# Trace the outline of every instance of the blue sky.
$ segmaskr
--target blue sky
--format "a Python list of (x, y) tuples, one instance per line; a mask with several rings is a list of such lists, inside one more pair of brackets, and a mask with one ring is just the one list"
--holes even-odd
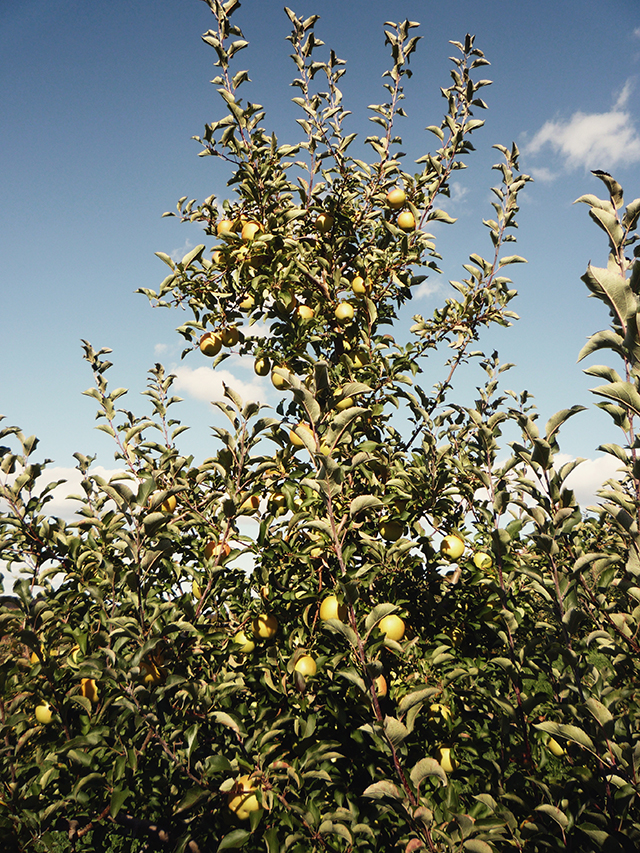
[[(210, 454), (211, 397), (220, 383), (197, 353), (180, 363), (182, 340), (174, 330), (185, 318), (177, 312), (152, 310), (135, 288), (157, 286), (165, 274), (155, 250), (177, 255), (202, 241), (202, 231), (160, 216), (182, 196), (224, 198), (228, 173), (222, 163), (197, 156), (199, 146), (190, 138), (223, 112), (212, 84), (214, 52), (199, 38), (214, 22), (206, 5), (198, 0), (138, 0), (134, 3), (100, 3), (83, 0), (25, 0), (0, 4), (0, 44), (3, 186), (1, 216), (0, 409), (7, 421), (41, 437), (41, 451), (62, 467), (73, 465), (72, 452), (97, 453), (100, 466), (113, 467), (113, 450), (106, 436), (94, 431), (94, 403), (80, 394), (93, 380), (81, 355), (80, 338), (112, 348), (111, 385), (131, 388), (126, 405), (143, 414), (146, 371), (157, 359), (179, 374), (180, 418), (192, 426), (181, 446), (201, 458)], [(352, 129), (369, 134), (366, 105), (382, 100), (381, 75), (388, 64), (382, 22), (407, 18), (421, 22), (422, 41), (412, 62), (413, 76), (406, 86), (408, 118), (402, 122), (403, 148), (415, 159), (432, 141), (422, 128), (440, 121), (443, 103), (438, 89), (449, 82), (450, 41), (471, 32), (489, 60), (486, 125), (474, 138), (477, 150), (456, 180), (450, 202), (442, 204), (459, 222), (437, 232), (444, 270), (410, 306), (410, 313), (429, 314), (448, 294), (447, 279), (460, 278), (468, 253), (491, 254), (481, 219), (491, 214), (489, 187), (496, 182), (494, 143), (520, 145), (522, 168), (537, 180), (522, 194), (518, 251), (530, 264), (511, 268), (519, 295), (514, 307), (522, 318), (512, 329), (493, 332), (481, 342), (488, 352), (496, 345), (503, 360), (518, 364), (504, 384), (534, 393), (543, 422), (556, 410), (579, 402), (591, 409), (568, 424), (561, 442), (565, 453), (597, 459), (596, 445), (617, 438), (587, 389), (594, 384), (575, 361), (587, 335), (607, 325), (606, 313), (579, 281), (587, 263), (606, 264), (606, 243), (575, 197), (602, 188), (589, 169), (610, 170), (625, 187), (628, 202), (640, 193), (640, 8), (635, 0), (524, 0), (511, 4), (458, 0), (449, 3), (306, 0), (292, 7), (299, 14), (319, 13), (316, 33), (348, 63), (343, 89)], [(288, 53), (289, 22), (279, 2), (246, 0), (235, 18), (251, 45), (238, 56), (237, 68), (249, 68), (252, 82), (242, 93), (267, 108), (266, 126), (287, 142), (298, 140), (289, 84), (295, 72)], [(240, 391), (276, 403), (271, 386), (260, 387), (248, 364), (232, 360), (224, 364)], [(480, 373), (472, 373), (460, 385), (460, 402), (468, 402)], [(436, 365), (424, 374), (426, 386), (441, 377)]]

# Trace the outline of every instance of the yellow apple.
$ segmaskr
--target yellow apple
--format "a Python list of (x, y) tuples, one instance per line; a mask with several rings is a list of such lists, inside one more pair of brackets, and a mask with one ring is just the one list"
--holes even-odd
[(556, 757), (561, 757), (565, 755), (565, 751), (563, 747), (553, 738), (549, 738), (547, 745), (548, 750)]
[(252, 630), (254, 634), (264, 639), (271, 639), (276, 635), (278, 628), (278, 620), (271, 614), (261, 614), (252, 620)]
[(388, 541), (396, 541), (401, 538), (404, 531), (404, 523), (399, 520), (387, 519), (380, 522), (379, 527), (379, 532), (384, 539)]
[(276, 492), (271, 495), (269, 499), (269, 503), (272, 509), (276, 511), (283, 510), (287, 508), (287, 503), (286, 496), (281, 492)]
[(388, 692), (388, 687), (387, 682), (383, 675), (381, 674), (374, 679), (374, 684), (377, 695), (382, 698), (386, 697)]
[(263, 251), (258, 251), (251, 255), (248, 262), (251, 268), (256, 269), (268, 262), (269, 258), (268, 254)]
[(91, 678), (82, 678), (81, 680), (80, 691), (81, 695), (90, 700), (90, 702), (95, 704), (98, 700), (98, 693), (99, 693), (97, 684), (95, 680)]
[(245, 632), (242, 630), (236, 633), (233, 638), (233, 643), (240, 646), (239, 651), (244, 654), (247, 654), (251, 652), (255, 649), (255, 643), (252, 639), (248, 638)]
[(228, 542), (220, 543), (222, 542), (209, 541), (205, 547), (204, 552), (205, 559), (208, 560), (215, 556), (224, 558), (229, 555), (231, 549)]
[(142, 662), (141, 667), (141, 673), (143, 677), (143, 682), (148, 686), (154, 686), (164, 682), (165, 678), (165, 673), (164, 668), (159, 667), (154, 661), (150, 660)]
[(49, 703), (50, 702), (42, 701), (35, 709), (35, 715), (37, 722), (43, 725), (48, 725), (53, 720), (53, 711)]
[(341, 321), (348, 320), (352, 320), (354, 316), (354, 307), (348, 302), (343, 301), (339, 303), (336, 307), (334, 312), (336, 319)]
[(381, 619), (378, 626), (381, 632), (385, 634), (385, 639), (399, 641), (403, 638), (405, 631), (405, 623), (400, 617), (395, 614), (389, 614)]
[(369, 356), (367, 352), (363, 350), (356, 350), (351, 357), (353, 364), (356, 369), (360, 369), (369, 363)]
[(433, 703), (430, 707), (428, 718), (432, 721), (442, 720), (446, 722), (451, 720), (451, 712), (448, 706), (438, 703)]
[[(40, 657), (39, 657), (37, 652), (33, 650), (30, 656), (30, 661), (31, 665), (35, 665), (39, 663), (40, 663)], [(40, 650), (41, 654), (42, 656), (42, 650)]]
[(221, 336), (215, 333), (207, 332), (200, 338), (199, 347), (202, 353), (207, 356), (212, 357), (218, 354), (222, 346), (222, 340)]
[(289, 386), (289, 383), (287, 379), (273, 370), (271, 374), (271, 379), (272, 383), (276, 389), (280, 390)]
[(255, 360), (254, 365), (254, 372), (259, 376), (264, 376), (268, 375), (271, 370), (271, 363), (268, 357), (260, 357)]
[(314, 676), (317, 671), (317, 666), (314, 658), (309, 655), (302, 655), (297, 661), (294, 667), (294, 670), (306, 678)]
[(234, 221), (227, 219), (223, 219), (218, 222), (216, 231), (218, 236), (222, 237), (230, 235), (234, 233)]
[(452, 754), (452, 749), (447, 746), (441, 746), (438, 751), (437, 759), (445, 773), (452, 773), (457, 767), (457, 763)]
[(195, 578), (192, 582), (192, 594), (195, 599), (198, 600), (202, 597), (202, 590), (198, 581)]
[(336, 410), (342, 411), (355, 405), (354, 397), (347, 397), (340, 400), (336, 403)]
[(473, 557), (473, 562), (478, 569), (482, 570), (486, 570), (490, 569), (493, 565), (493, 561), (491, 556), (484, 552), (476, 552)]
[(251, 514), (259, 509), (260, 501), (260, 497), (257, 495), (252, 495), (245, 499), (239, 508), (239, 514)]
[(335, 595), (330, 595), (324, 598), (320, 606), (319, 616), (321, 620), (326, 621), (330, 619), (338, 619), (339, 621), (346, 622), (348, 618), (348, 610), (346, 605), (340, 602)]
[(414, 231), (416, 227), (416, 222), (413, 214), (411, 211), (405, 210), (398, 215), (397, 224), (400, 229), (406, 232)]
[(238, 819), (244, 821), (249, 819), (252, 812), (261, 811), (261, 807), (255, 792), (259, 787), (249, 775), (243, 775), (237, 779), (235, 786), (229, 793), (227, 797), (228, 808), (235, 814)]
[(351, 288), (354, 294), (359, 295), (363, 295), (367, 294), (371, 290), (369, 281), (364, 279), (360, 276), (355, 276), (352, 280), (351, 284)]
[(290, 443), (294, 446), (300, 448), (305, 446), (305, 443), (299, 434), (304, 434), (309, 440), (314, 441), (314, 435), (311, 427), (305, 423), (299, 423), (296, 427), (289, 432)]
[(296, 311), (296, 315), (302, 320), (308, 320), (313, 318), (315, 313), (314, 309), (310, 306), (303, 304), (297, 307)]
[(394, 188), (387, 194), (386, 199), (387, 205), (394, 210), (400, 209), (406, 203), (406, 192), (401, 188)]
[(235, 326), (231, 326), (224, 329), (220, 334), (220, 338), (223, 345), (227, 347), (235, 346), (238, 343), (240, 336), (239, 328)]
[(253, 309), (255, 302), (253, 295), (247, 294), (238, 304), (239, 309), (242, 311), (247, 312)]
[(175, 495), (169, 495), (161, 504), (161, 510), (165, 512), (172, 512), (176, 509), (177, 503), (177, 499)]
[(323, 211), (316, 219), (315, 226), (321, 234), (325, 234), (329, 232), (333, 226), (334, 222), (334, 218), (329, 214)]
[(262, 224), (256, 221), (248, 221), (242, 226), (241, 237), (244, 242), (248, 242), (254, 239), (258, 233), (264, 231), (264, 228)]
[(445, 536), (440, 545), (440, 552), (443, 556), (452, 561), (459, 559), (464, 552), (465, 548), (464, 540), (459, 536), (455, 534), (450, 534)]
[(212, 249), (212, 263), (215, 265), (220, 265), (224, 263), (225, 258), (223, 253), (218, 249)]

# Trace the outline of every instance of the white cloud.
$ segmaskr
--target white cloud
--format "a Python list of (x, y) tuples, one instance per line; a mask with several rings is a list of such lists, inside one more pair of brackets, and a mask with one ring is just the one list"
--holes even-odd
[[(78, 469), (71, 467), (56, 466), (45, 468), (36, 482), (34, 494), (41, 494), (44, 487), (55, 481), (62, 480), (66, 481), (58, 486), (49, 493), (52, 499), (45, 506), (44, 515), (59, 517), (67, 521), (77, 520), (76, 512), (80, 506), (78, 502), (69, 499), (69, 495), (84, 495), (81, 484), (82, 476)], [(108, 469), (98, 465), (91, 466), (90, 472), (108, 481), (113, 477), (126, 474), (123, 469)], [(7, 478), (7, 482), (11, 482), (18, 475), (16, 473)], [(4, 502), (0, 502), (0, 509), (5, 512), (7, 507)], [(135, 492), (135, 482), (130, 487)]]
[(167, 352), (170, 348), (168, 344), (159, 343), (154, 346), (154, 355), (159, 356)]
[[(567, 487), (573, 490), (579, 504), (583, 507), (601, 502), (596, 493), (605, 481), (612, 478), (620, 478), (619, 470), (621, 463), (610, 455), (605, 455), (592, 459), (587, 459), (575, 468), (565, 482)], [(556, 467), (560, 467), (575, 457), (559, 453), (556, 457)]]
[(640, 27), (634, 29), (633, 34), (635, 37), (640, 38)]
[(184, 392), (194, 398), (210, 402), (224, 399), (224, 390), (223, 383), (231, 388), (242, 397), (243, 401), (263, 401), (268, 397), (265, 385), (255, 382), (246, 382), (239, 379), (230, 372), (219, 368), (213, 370), (207, 367), (200, 367), (193, 369), (182, 365), (171, 371), (176, 377), (174, 389)]
[(568, 168), (583, 166), (589, 169), (611, 170), (619, 164), (628, 164), (640, 161), (640, 135), (634, 120), (634, 113), (626, 108), (633, 86), (633, 80), (627, 80), (610, 111), (601, 113), (585, 113), (577, 110), (569, 119), (560, 118), (554, 121), (547, 121), (524, 147), (524, 151), (529, 154), (538, 154), (547, 144), (563, 157)]

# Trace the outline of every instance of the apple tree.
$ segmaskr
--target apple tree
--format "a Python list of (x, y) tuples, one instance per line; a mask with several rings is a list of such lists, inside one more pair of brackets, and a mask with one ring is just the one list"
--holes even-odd
[[(218, 158), (227, 170), (231, 199), (179, 200), (177, 218), (204, 228), (205, 240), (179, 261), (158, 252), (169, 272), (157, 291), (143, 290), (154, 306), (185, 308), (184, 356), (220, 364), (232, 354), (246, 356), (279, 394), (276, 409), (241, 399), (230, 386), (219, 408), (211, 457), (200, 462), (184, 454), (172, 377), (158, 364), (148, 373), (148, 415), (123, 408), (124, 388), (110, 388), (108, 351), (83, 342), (100, 429), (113, 438), (119, 473), (107, 481), (92, 471), (93, 457), (75, 454), (82, 481), (78, 518), (69, 523), (46, 512), (55, 482), (42, 489), (36, 441), (14, 426), (2, 430), (0, 557), (21, 576), (2, 599), (0, 614), (0, 831), (6, 850), (157, 850), (376, 851), (638, 850), (638, 700), (640, 592), (640, 476), (635, 428), (640, 413), (639, 264), (628, 254), (635, 241), (640, 199), (625, 206), (620, 185), (600, 171), (606, 197), (581, 197), (610, 243), (607, 268), (589, 266), (583, 281), (611, 313), (611, 327), (592, 336), (580, 356), (611, 349), (625, 369), (591, 365), (586, 371), (605, 383), (593, 389), (624, 438), (601, 448), (620, 460), (621, 475), (603, 488), (600, 505), (582, 511), (566, 481), (580, 460), (558, 465), (559, 429), (582, 407), (570, 406), (540, 425), (529, 394), (501, 390), (507, 364), (478, 348), (485, 327), (512, 324), (514, 290), (507, 268), (525, 260), (512, 252), (519, 194), (530, 178), (519, 170), (519, 150), (499, 145), (485, 256), (472, 251), (450, 297), (429, 317), (415, 316), (409, 331), (398, 322), (399, 312), (440, 259), (429, 223), (455, 223), (445, 210), (452, 174), (465, 168), (482, 121), (485, 58), (469, 34), (454, 47), (444, 120), (427, 128), (432, 145), (410, 171), (396, 130), (418, 40), (414, 21), (384, 24), (392, 61), (384, 77), (384, 102), (370, 107), (375, 132), (361, 143), (347, 131), (340, 82), (346, 65), (315, 35), (316, 15), (302, 20), (287, 8), (301, 139), (286, 145), (265, 129), (265, 111), (239, 96), (249, 73), (234, 66), (247, 43), (237, 22), (238, 0), (206, 0), (214, 20), (203, 40), (213, 48), (224, 115), (204, 128), (200, 155)], [(476, 363), (485, 375), (472, 406), (454, 397), (456, 374)]]

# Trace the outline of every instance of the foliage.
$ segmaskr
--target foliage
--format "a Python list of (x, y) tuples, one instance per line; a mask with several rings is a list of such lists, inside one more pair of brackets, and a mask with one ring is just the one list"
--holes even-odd
[[(418, 159), (418, 173), (406, 172), (395, 127), (417, 40), (414, 21), (384, 25), (393, 63), (385, 76), (385, 103), (372, 106), (371, 163), (353, 155), (339, 83), (345, 64), (332, 53), (320, 62), (315, 16), (302, 20), (288, 9), (303, 141), (286, 146), (263, 129), (263, 108), (238, 98), (248, 72), (231, 70), (231, 61), (247, 44), (233, 19), (238, 0), (206, 0), (217, 23), (203, 38), (214, 49), (225, 116), (205, 128), (201, 153), (229, 163), (235, 200), (179, 200), (178, 218), (201, 224), (218, 245), (197, 247), (178, 263), (158, 252), (170, 269), (158, 292), (144, 291), (154, 305), (186, 307), (192, 317), (179, 330), (196, 356), (202, 334), (214, 340), (214, 368), (232, 352), (251, 355), (282, 392), (276, 418), (227, 388), (215, 454), (200, 464), (180, 454), (172, 380), (158, 364), (149, 374), (150, 417), (119, 408), (125, 389), (109, 390), (107, 350), (83, 344), (94, 375), (99, 428), (112, 436), (123, 472), (107, 482), (91, 470), (92, 459), (76, 453), (83, 489), (78, 520), (69, 523), (46, 512), (55, 483), (41, 489), (36, 439), (11, 426), (2, 431), (0, 557), (23, 574), (0, 608), (1, 833), (7, 850), (79, 849), (268, 850), (375, 851), (637, 850), (639, 844), (637, 691), (640, 605), (640, 471), (634, 425), (640, 413), (639, 264), (626, 256), (635, 239), (640, 199), (624, 207), (621, 187), (601, 171), (608, 197), (582, 196), (610, 243), (608, 267), (589, 267), (583, 281), (611, 312), (612, 327), (591, 337), (580, 357), (609, 348), (623, 361), (623, 375), (604, 365), (586, 369), (604, 383), (593, 390), (625, 438), (601, 448), (621, 461), (621, 479), (607, 483), (600, 506), (583, 513), (566, 481), (577, 462), (557, 465), (559, 428), (582, 407), (561, 410), (541, 429), (527, 393), (501, 392), (499, 357), (472, 349), (485, 326), (511, 324), (514, 290), (504, 268), (524, 260), (504, 249), (514, 238), (519, 191), (526, 185), (516, 146), (500, 151), (488, 260), (473, 252), (453, 296), (427, 318), (416, 315), (408, 343), (393, 338), (398, 311), (440, 259), (428, 223), (456, 221), (436, 205), (471, 151), (484, 80), (474, 78), (487, 61), (470, 36), (456, 43), (444, 120), (428, 129), (439, 147)], [(474, 358), (487, 374), (472, 408), (451, 401), (454, 374)], [(428, 388), (417, 383), (430, 353), (449, 347), (445, 375)], [(379, 628), (388, 614), (400, 614), (408, 630), (394, 639)], [(459, 537), (464, 552), (450, 561), (438, 547), (444, 536)], [(333, 593), (344, 606), (333, 619), (320, 618), (320, 603)], [(516, 424), (520, 438), (505, 449), (499, 441), (507, 424)], [(307, 654), (314, 658), (318, 672), (304, 676), (295, 666)], [(52, 722), (37, 721), (35, 708), (49, 702)]]

